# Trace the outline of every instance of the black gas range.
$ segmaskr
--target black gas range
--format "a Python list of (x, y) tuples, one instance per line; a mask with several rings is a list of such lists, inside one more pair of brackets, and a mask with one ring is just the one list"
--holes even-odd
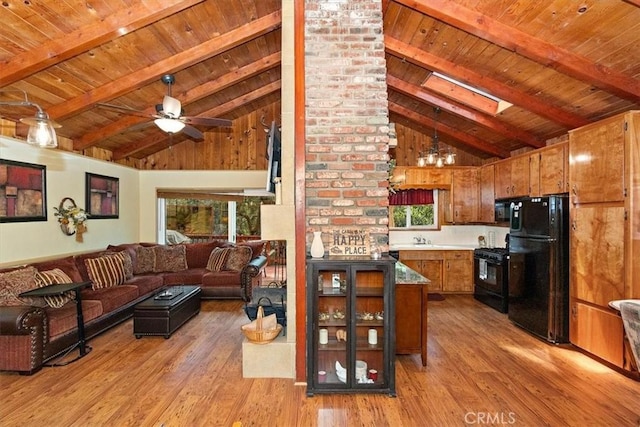
[(482, 302), (503, 313), (508, 313), (508, 274), (509, 252), (507, 248), (478, 248), (474, 250), (474, 298)]

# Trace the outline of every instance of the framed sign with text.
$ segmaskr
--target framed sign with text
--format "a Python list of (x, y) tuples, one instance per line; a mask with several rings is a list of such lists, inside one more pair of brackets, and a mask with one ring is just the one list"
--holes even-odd
[(365, 229), (353, 229), (338, 229), (333, 231), (329, 252), (329, 256), (359, 256), (368, 257), (370, 254), (369, 250), (370, 248), (369, 231)]

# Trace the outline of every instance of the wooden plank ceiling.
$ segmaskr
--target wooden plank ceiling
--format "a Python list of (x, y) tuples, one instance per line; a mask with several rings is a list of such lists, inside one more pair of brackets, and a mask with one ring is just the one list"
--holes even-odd
[[(73, 141), (75, 151), (96, 147), (112, 151), (114, 160), (129, 158), (141, 159), (167, 147), (169, 136), (154, 126), (151, 117), (168, 89), (159, 79), (168, 72), (176, 76), (171, 95), (181, 100), (185, 116), (237, 119), (280, 100), (281, 1), (277, 0), (158, 0), (32, 1), (4, 0), (0, 7), (0, 102), (21, 99), (23, 91), (62, 126), (57, 133)], [(442, 143), (478, 158), (508, 157), (511, 151), (544, 146), (548, 139), (566, 134), (567, 130), (631, 109), (640, 109), (640, 8), (637, 1), (605, 0), (582, 2), (571, 1), (471, 0), (382, 0), (390, 120), (424, 135), (432, 135), (436, 126)], [(13, 120), (34, 114), (33, 108), (0, 106), (0, 117)], [(148, 118), (103, 107), (104, 102), (144, 112)], [(448, 80), (452, 78), (504, 101), (499, 103)], [(169, 138), (174, 146), (187, 139), (182, 132)], [(196, 127), (205, 132), (222, 132), (221, 128)], [(513, 105), (497, 112), (506, 103)]]

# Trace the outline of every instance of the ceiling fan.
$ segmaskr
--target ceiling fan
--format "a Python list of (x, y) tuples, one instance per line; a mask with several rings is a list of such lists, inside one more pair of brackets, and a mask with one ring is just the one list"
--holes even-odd
[(155, 109), (157, 114), (148, 114), (144, 112), (127, 107), (111, 104), (100, 103), (99, 106), (117, 110), (136, 116), (152, 118), (157, 126), (166, 133), (172, 135), (181, 131), (191, 138), (200, 140), (204, 139), (202, 132), (192, 125), (200, 125), (212, 127), (230, 127), (233, 121), (219, 118), (212, 118), (184, 116), (184, 111), (179, 100), (171, 96), (171, 87), (175, 82), (175, 76), (172, 74), (165, 74), (160, 79), (167, 87), (167, 95), (164, 96), (162, 104), (156, 104)]

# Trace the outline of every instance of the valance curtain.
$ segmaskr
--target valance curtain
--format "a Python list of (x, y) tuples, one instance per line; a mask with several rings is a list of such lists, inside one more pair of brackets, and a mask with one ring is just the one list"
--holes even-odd
[(407, 190), (399, 190), (395, 193), (389, 195), (389, 205), (415, 205), (434, 204), (433, 190), (414, 189), (409, 189)]

